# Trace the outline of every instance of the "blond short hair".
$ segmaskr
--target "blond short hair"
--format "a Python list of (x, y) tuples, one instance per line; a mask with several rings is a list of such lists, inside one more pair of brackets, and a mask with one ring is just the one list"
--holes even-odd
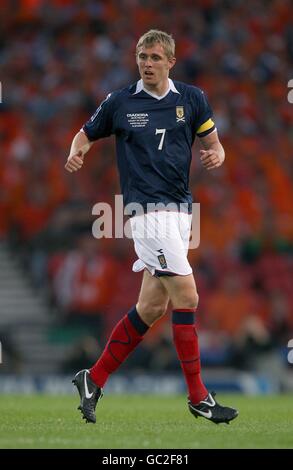
[(172, 36), (163, 31), (152, 29), (147, 32), (139, 38), (136, 48), (136, 55), (138, 55), (140, 47), (145, 47), (147, 48), (152, 46), (157, 43), (161, 44), (168, 59), (174, 58), (175, 54), (175, 42)]

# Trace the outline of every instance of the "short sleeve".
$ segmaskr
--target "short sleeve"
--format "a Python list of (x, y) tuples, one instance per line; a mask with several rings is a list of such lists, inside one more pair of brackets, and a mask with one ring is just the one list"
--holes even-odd
[(198, 137), (203, 137), (215, 130), (215, 126), (214, 122), (212, 118), (213, 114), (212, 110), (204, 92), (199, 89), (198, 98), (197, 114), (196, 125), (196, 133)]
[(90, 119), (86, 122), (82, 128), (86, 135), (90, 141), (94, 141), (100, 138), (110, 136), (113, 132), (113, 111), (114, 99), (113, 94), (109, 93), (106, 98), (100, 105)]

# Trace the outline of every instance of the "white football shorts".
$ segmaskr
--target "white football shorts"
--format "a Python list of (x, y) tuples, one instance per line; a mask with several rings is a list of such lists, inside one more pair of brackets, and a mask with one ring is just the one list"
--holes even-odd
[(155, 211), (149, 213), (135, 216), (130, 218), (130, 222), (135, 251), (139, 259), (133, 264), (132, 271), (139, 272), (146, 268), (151, 274), (156, 276), (169, 275), (188, 275), (192, 273), (192, 269), (187, 258), (190, 234), (192, 215), (183, 212), (159, 211)]

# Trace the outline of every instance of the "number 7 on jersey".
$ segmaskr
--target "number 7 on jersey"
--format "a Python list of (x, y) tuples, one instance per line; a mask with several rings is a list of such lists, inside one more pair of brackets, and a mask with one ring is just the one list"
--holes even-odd
[(156, 131), (155, 135), (160, 134), (162, 134), (158, 148), (158, 150), (162, 150), (163, 146), (164, 139), (165, 137), (166, 129), (156, 129)]

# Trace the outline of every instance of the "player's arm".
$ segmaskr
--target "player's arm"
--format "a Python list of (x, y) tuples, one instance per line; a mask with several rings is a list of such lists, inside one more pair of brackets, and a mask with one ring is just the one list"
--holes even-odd
[(92, 146), (94, 142), (90, 142), (84, 131), (79, 131), (75, 136), (72, 142), (69, 156), (65, 165), (65, 169), (70, 172), (78, 171), (83, 165), (84, 156)]
[(216, 129), (214, 131), (205, 136), (200, 138), (200, 141), (203, 148), (200, 152), (201, 156), (200, 158), (203, 165), (207, 170), (210, 170), (221, 166), (225, 159), (225, 152), (223, 147), (219, 140), (218, 135)]
[(105, 99), (96, 110), (92, 117), (85, 124), (79, 132), (75, 136), (72, 142), (70, 152), (65, 168), (67, 171), (71, 172), (79, 170), (83, 164), (84, 156), (88, 151), (96, 140), (113, 134), (113, 114), (114, 110), (113, 107), (117, 93), (109, 93)]

